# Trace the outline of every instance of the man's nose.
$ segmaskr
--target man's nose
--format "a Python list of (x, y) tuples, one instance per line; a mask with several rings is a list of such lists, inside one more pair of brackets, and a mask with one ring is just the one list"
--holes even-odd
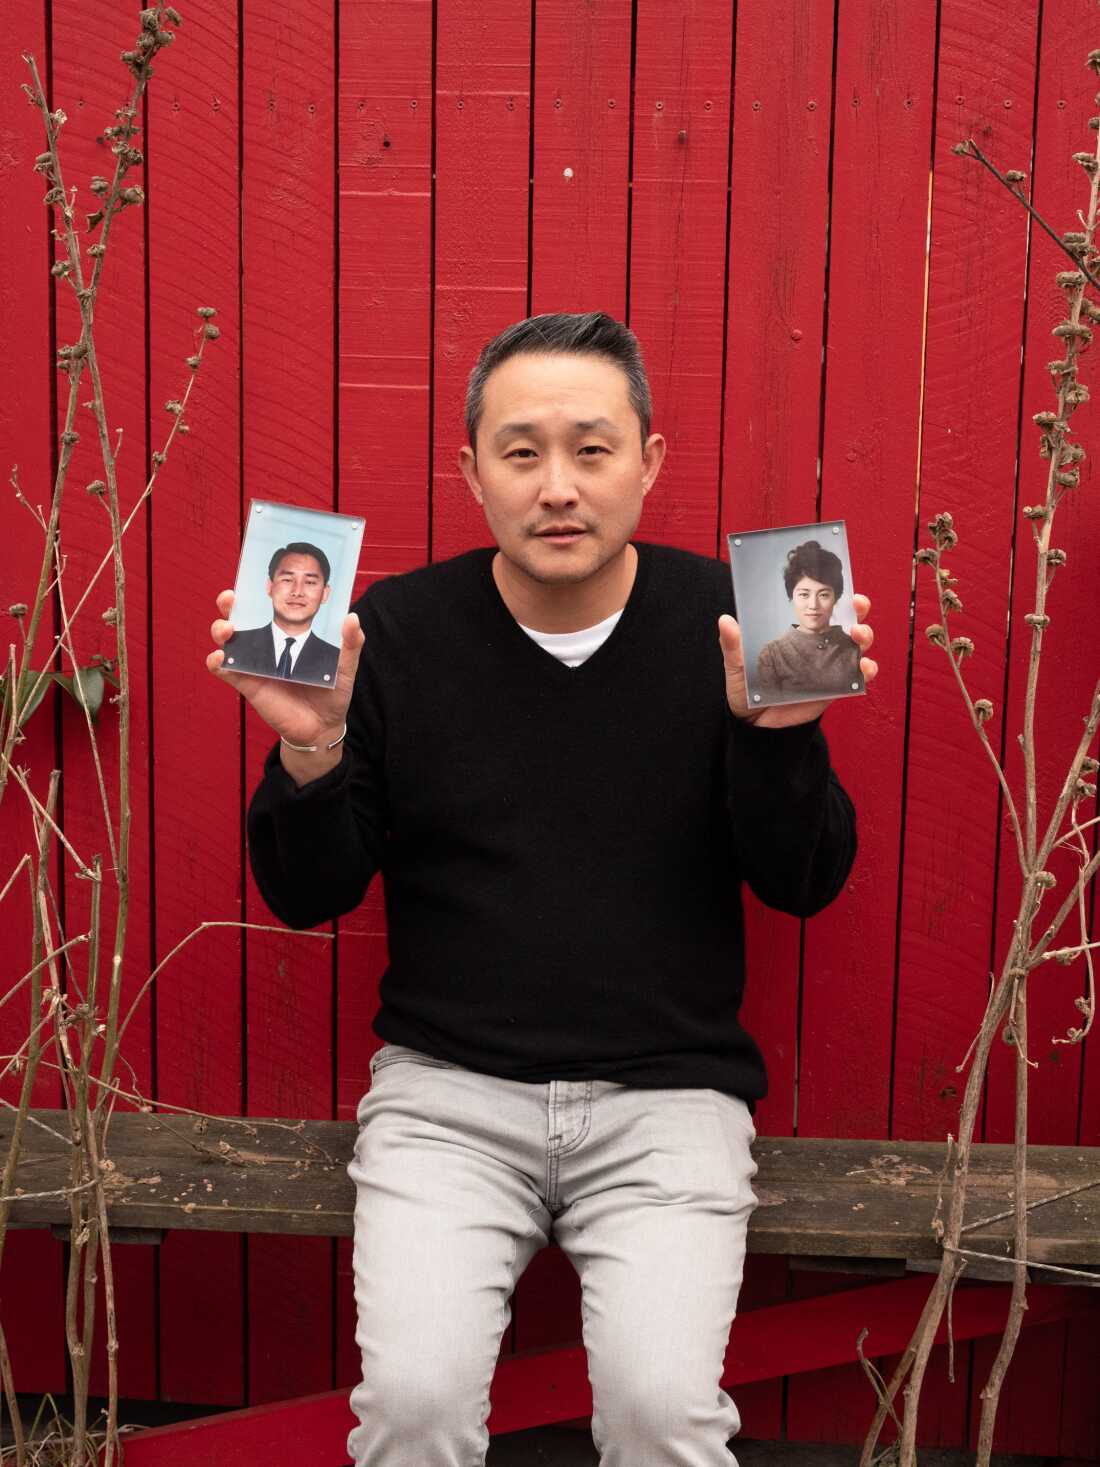
[(540, 489), (540, 498), (543, 503), (552, 504), (576, 503), (578, 496), (571, 463), (552, 456), (547, 459)]

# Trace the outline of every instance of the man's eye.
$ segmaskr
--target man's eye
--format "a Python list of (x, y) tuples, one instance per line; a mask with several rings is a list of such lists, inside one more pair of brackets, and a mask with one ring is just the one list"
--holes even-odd
[(580, 452), (585, 453), (593, 452), (597, 454), (605, 453), (609, 453), (609, 450), (602, 446), (598, 445), (585, 445)]
[(523, 454), (532, 454), (535, 452), (528, 448), (514, 449), (504, 456), (508, 458), (514, 457)]

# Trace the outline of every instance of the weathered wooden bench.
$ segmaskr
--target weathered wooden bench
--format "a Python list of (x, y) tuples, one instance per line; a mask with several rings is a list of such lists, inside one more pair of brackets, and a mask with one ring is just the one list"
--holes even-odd
[[(764, 1137), (756, 1142), (758, 1206), (749, 1225), (749, 1252), (787, 1255), (795, 1266), (863, 1273), (887, 1282), (758, 1309), (740, 1316), (726, 1362), (725, 1384), (764, 1380), (855, 1360), (859, 1331), (868, 1327), (867, 1353), (881, 1355), (903, 1349), (938, 1265), (939, 1247), (930, 1226), (941, 1185), (946, 1203), (945, 1144)], [(113, 1237), (120, 1242), (158, 1242), (169, 1228), (334, 1237), (352, 1234), (353, 1189), (345, 1169), (356, 1136), (354, 1123), (249, 1118), (200, 1121), (170, 1113), (118, 1112), (110, 1123), (106, 1192)], [(1100, 1298), (1083, 1278), (1056, 1269), (1100, 1273), (1100, 1148), (1032, 1147), (1029, 1151), (1029, 1203), (1040, 1203), (1031, 1214), (1031, 1288), (1025, 1325), (1034, 1326), (1092, 1311), (1100, 1323)], [(148, 1431), (127, 1444), (126, 1467), (168, 1467), (201, 1460), (280, 1467), (305, 1460), (340, 1462), (349, 1419), (344, 1391)], [(957, 1341), (999, 1333), (1005, 1319), (1011, 1236), (1012, 1151), (1009, 1146), (979, 1145), (972, 1156), (969, 1216), (979, 1225), (966, 1234), (968, 1282), (955, 1295), (953, 1325)], [(583, 1349), (567, 1347), (501, 1358), (494, 1384), (490, 1430), (501, 1432), (584, 1416), (591, 1408)], [(67, 1230), (68, 1204), (59, 1193), (69, 1181), (64, 1116), (41, 1110), (27, 1132), (10, 1225)], [(0, 1154), (11, 1132), (11, 1115), (0, 1115)]]

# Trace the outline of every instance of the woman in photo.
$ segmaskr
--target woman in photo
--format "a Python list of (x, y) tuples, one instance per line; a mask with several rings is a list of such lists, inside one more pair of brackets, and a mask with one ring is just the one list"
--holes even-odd
[(842, 561), (833, 553), (812, 539), (789, 550), (783, 573), (784, 584), (796, 621), (784, 635), (767, 643), (759, 653), (755, 681), (757, 691), (787, 695), (831, 696), (863, 690), (858, 647), (841, 626), (831, 624), (831, 619), (844, 587)]

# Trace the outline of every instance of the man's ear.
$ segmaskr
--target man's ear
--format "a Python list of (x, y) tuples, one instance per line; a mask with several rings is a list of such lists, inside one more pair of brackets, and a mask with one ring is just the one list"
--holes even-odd
[(483, 493), (477, 471), (477, 465), (472, 448), (468, 445), (464, 445), (459, 451), (457, 464), (464, 477), (471, 492), (479, 506), (483, 504)]
[(270, 578), (266, 582), (266, 594), (270, 597), (272, 596), (273, 586), (273, 582)]
[(643, 496), (647, 494), (656, 480), (665, 456), (667, 445), (666, 441), (661, 434), (651, 434), (647, 440), (642, 453), (643, 470), (642, 487)]
[(327, 584), (324, 588), (321, 599), (322, 604), (327, 601), (330, 597), (332, 589), (331, 584)]

